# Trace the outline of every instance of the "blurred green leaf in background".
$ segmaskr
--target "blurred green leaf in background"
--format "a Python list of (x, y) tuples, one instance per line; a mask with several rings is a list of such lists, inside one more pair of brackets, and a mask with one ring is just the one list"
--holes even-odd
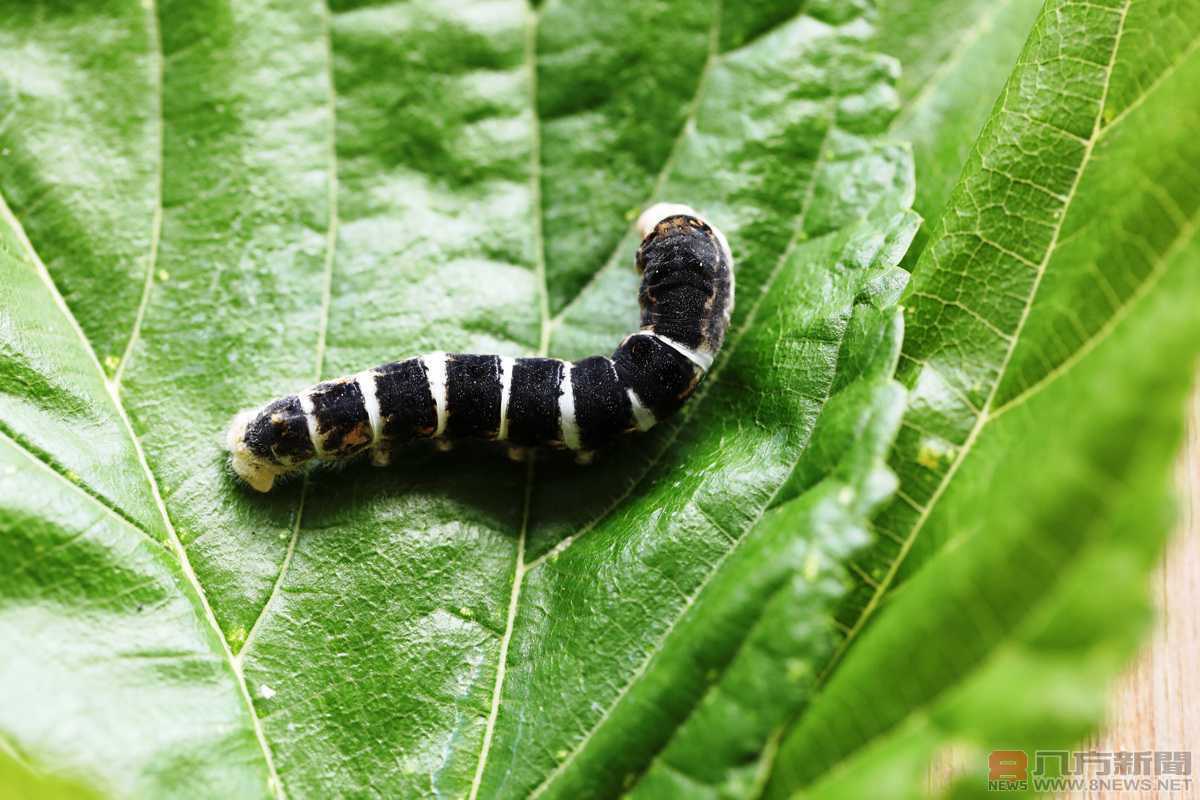
[[(1071, 746), (1100, 724), (1108, 684), (1136, 650), (1150, 613), (1146, 583), (1174, 521), (1168, 483), (1200, 342), (1200, 3), (1196, 0), (888, 1), (411, 0), (407, 2), (240, 0), (0, 0), (0, 752), (0, 793), (51, 798), (84, 784), (101, 797), (916, 797), (929, 793), (928, 765), (944, 751), (967, 752), (966, 772), (940, 792), (983, 795), (989, 749)], [(710, 378), (677, 420), (618, 445), (586, 470), (545, 456), (526, 468), (481, 445), (441, 454), (414, 447), (392, 468), (321, 469), (260, 497), (231, 478), (220, 441), (233, 412), (323, 379), (432, 349), (578, 357), (608, 350), (637, 324), (634, 216), (658, 199), (691, 203), (727, 232), (737, 261), (737, 303), (731, 333)]]

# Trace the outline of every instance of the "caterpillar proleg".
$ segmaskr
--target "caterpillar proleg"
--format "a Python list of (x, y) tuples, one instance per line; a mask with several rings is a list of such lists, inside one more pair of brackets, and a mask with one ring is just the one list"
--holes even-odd
[(570, 449), (582, 463), (591, 459), (592, 451), (624, 433), (647, 430), (677, 411), (694, 392), (723, 342), (734, 303), (733, 259), (725, 237), (688, 206), (661, 203), (647, 209), (637, 221), (642, 240), (635, 261), (642, 278), (639, 293), (641, 328), (625, 338), (611, 356), (594, 356), (573, 362), (541, 357), (513, 358), (490, 355), (432, 353), (382, 365), (347, 377), (329, 381), (236, 415), (226, 436), (234, 472), (258, 492), (270, 491), (277, 477), (299, 470), (310, 460), (345, 460), (369, 450), (374, 464), (387, 464), (396, 447), (422, 437), (446, 445), (460, 437), (504, 441), (517, 458), (532, 446)]

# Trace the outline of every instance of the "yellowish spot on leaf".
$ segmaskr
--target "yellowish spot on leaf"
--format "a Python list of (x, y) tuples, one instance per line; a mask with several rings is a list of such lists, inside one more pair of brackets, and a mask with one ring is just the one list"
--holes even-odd
[(245, 627), (239, 626), (228, 633), (228, 641), (231, 647), (236, 648), (241, 646), (245, 641), (248, 634)]
[(811, 665), (807, 662), (800, 659), (788, 659), (785, 664), (787, 681), (794, 683), (798, 683), (807, 677), (811, 671)]
[(809, 552), (805, 560), (803, 567), (803, 575), (806, 581), (813, 582), (818, 576), (820, 569), (820, 561), (817, 552), (814, 550)]
[(923, 439), (919, 447), (916, 460), (918, 464), (928, 469), (937, 471), (954, 458), (955, 448), (937, 439), (928, 438)]

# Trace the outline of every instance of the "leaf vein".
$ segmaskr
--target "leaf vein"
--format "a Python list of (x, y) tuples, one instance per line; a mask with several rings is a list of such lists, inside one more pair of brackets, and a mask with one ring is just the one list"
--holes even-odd
[[(332, 279), (339, 226), (338, 192), (339, 182), (336, 131), (337, 98), (333, 67), (331, 18), (332, 13), (327, 2), (322, 2), (323, 35), (325, 40), (326, 60), (329, 72), (327, 83), (329, 118), (327, 196), (329, 219), (326, 229), (325, 256), (323, 264), (323, 279), (317, 343), (315, 349), (314, 382), (320, 381), (323, 375), (328, 327), (332, 297)], [(263, 622), (280, 591), (290, 566), (302, 527), (304, 509), (311, 483), (310, 475), (306, 474), (303, 480), (294, 521), (285, 556), (267, 599), (251, 626), (250, 630), (237, 655), (237, 664), (241, 664)]]
[(4, 425), (0, 425), (0, 440), (8, 443), (15, 450), (21, 453), (31, 461), (40, 465), (77, 491), (91, 500), (120, 521), (129, 525), (145, 535), (148, 539), (157, 545), (166, 547), (163, 540), (156, 537), (140, 523), (128, 515), (106, 498), (89, 490), (87, 486), (72, 480), (60, 465), (33, 445), (28, 443)]
[[(694, 125), (712, 70), (721, 56), (719, 46), (723, 0), (715, 0), (714, 19), (710, 34), (709, 51), (687, 113), (644, 205), (648, 204), (650, 200), (660, 197), (672, 169), (682, 142)], [(566, 302), (550, 321), (548, 327), (550, 331), (561, 325), (570, 309), (577, 304), (590, 288), (598, 282), (603, 274), (614, 268), (621, 252), (625, 234), (623, 234), (609, 257), (571, 299)]]
[(1104, 138), (1108, 131), (1119, 126), (1127, 116), (1138, 108), (1153, 94), (1200, 49), (1200, 35), (1196, 35), (1180, 57), (1159, 74), (1152, 83), (1143, 90), (1133, 102), (1110, 120), (1104, 124), (1099, 137)]
[(94, 349), (75, 316), (68, 306), (44, 263), (4, 199), (0, 196), (0, 219), (7, 221), (53, 301), (77, 337), (86, 357), (90, 362), (106, 392), (121, 425), (129, 438), (134, 453), (165, 527), (168, 544), (179, 564), (182, 576), (195, 594), (204, 616), (230, 667), (249, 715), (256, 739), (263, 754), (272, 788), (277, 797), (283, 797), (271, 751), (264, 737), (260, 720), (256, 714), (243, 676), (237, 667), (227, 639), (220, 627), (203, 586), (196, 575), (166, 507), (156, 478), (148, 463), (144, 450), (114, 384), (108, 380)]
[(119, 389), (134, 347), (140, 336), (154, 281), (154, 274), (156, 269), (163, 224), (164, 140), (165, 123), (163, 90), (164, 82), (164, 59), (162, 37), (156, 5), (152, 2), (144, 5), (155, 52), (154, 82), (156, 89), (157, 144), (158, 148), (155, 179), (155, 204), (151, 222), (151, 237), (141, 297), (127, 341), (111, 380)]
[[(527, 25), (525, 47), (525, 57), (532, 114), (530, 170), (535, 266), (538, 282), (540, 321), (539, 355), (544, 356), (548, 353), (551, 331), (548, 287), (545, 264), (545, 247), (542, 219), (544, 211), (541, 192), (541, 154), (540, 119), (538, 111), (537, 38), (540, 15), (536, 8), (527, 5)], [(529, 568), (524, 561), (535, 474), (535, 460), (531, 458), (526, 475), (521, 527), (518, 534), (512, 585), (504, 630), (501, 636), (497, 659), (496, 676), (483, 738), (469, 794), (469, 800), (476, 800), (481, 787), (493, 740), (505, 683), (509, 648), (514, 630), (524, 576)]]
[(1091, 335), (1065, 360), (1019, 394), (990, 413), (993, 420), (1028, 401), (1068, 372), (1111, 335), (1141, 299), (1155, 287), (1165, 274), (1172, 259), (1195, 238), (1200, 220), (1200, 210), (1179, 231), (1168, 250), (1157, 261), (1154, 268), (1130, 295), (1117, 307), (1104, 325)]
[(900, 129), (916, 116), (917, 111), (936, 91), (943, 80), (947, 77), (961, 64), (972, 47), (987, 33), (991, 31), (999, 15), (1011, 5), (1012, 0), (1001, 0), (992, 4), (985, 13), (960, 35), (958, 43), (950, 54), (929, 76), (903, 110), (893, 119), (890, 129), (895, 131)]

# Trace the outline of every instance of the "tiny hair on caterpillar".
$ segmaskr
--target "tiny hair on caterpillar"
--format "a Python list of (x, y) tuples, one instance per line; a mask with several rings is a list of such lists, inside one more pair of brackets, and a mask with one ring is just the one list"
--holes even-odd
[(594, 356), (571, 362), (542, 357), (514, 357), (436, 352), (378, 366), (353, 375), (325, 382), (236, 415), (226, 435), (234, 472), (255, 490), (267, 493), (278, 477), (297, 472), (312, 460), (339, 461), (368, 452), (374, 465), (390, 464), (395, 448), (418, 439), (431, 439), (444, 449), (461, 437), (506, 442), (511, 457), (522, 458), (529, 448), (546, 447), (573, 451), (581, 464), (590, 461), (593, 451), (623, 433), (648, 430), (677, 411), (695, 391), (725, 339), (734, 302), (733, 259), (724, 235), (688, 206), (661, 202), (647, 209), (636, 223), (642, 239), (635, 258), (641, 281), (638, 297), (642, 327), (624, 338), (611, 356)]

